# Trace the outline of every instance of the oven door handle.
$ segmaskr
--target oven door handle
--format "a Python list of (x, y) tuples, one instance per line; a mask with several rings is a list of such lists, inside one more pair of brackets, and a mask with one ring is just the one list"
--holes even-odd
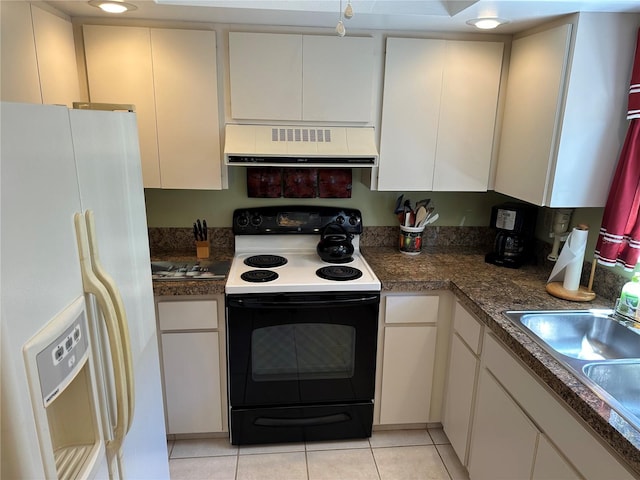
[(370, 304), (379, 302), (379, 296), (375, 295), (364, 296), (346, 299), (329, 299), (315, 300), (311, 299), (298, 301), (276, 300), (272, 301), (251, 298), (247, 299), (236, 298), (228, 300), (229, 305), (236, 307), (255, 308), (284, 308), (299, 307), (306, 308), (322, 306), (334, 306), (360, 304)]
[(351, 420), (351, 417), (345, 413), (340, 413), (325, 416), (304, 418), (279, 418), (259, 417), (254, 420), (254, 425), (258, 426), (273, 427), (290, 427), (294, 426), (301, 427), (316, 426), (332, 424), (345, 422)]

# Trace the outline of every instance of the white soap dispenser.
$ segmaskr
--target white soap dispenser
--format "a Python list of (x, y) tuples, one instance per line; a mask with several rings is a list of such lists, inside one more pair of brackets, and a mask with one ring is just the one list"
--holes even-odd
[(633, 276), (632, 279), (623, 286), (620, 297), (616, 303), (616, 312), (626, 317), (640, 322), (640, 309), (638, 308), (640, 296), (640, 272), (636, 272)]

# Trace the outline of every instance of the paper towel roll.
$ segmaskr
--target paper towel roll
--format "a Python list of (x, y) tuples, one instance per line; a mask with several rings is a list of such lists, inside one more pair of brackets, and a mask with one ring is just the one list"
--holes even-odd
[(588, 229), (583, 227), (579, 228), (574, 228), (568, 237), (566, 242), (554, 267), (547, 283), (555, 281), (563, 281), (563, 286), (566, 290), (573, 291), (577, 291), (580, 286), (580, 280), (588, 236)]

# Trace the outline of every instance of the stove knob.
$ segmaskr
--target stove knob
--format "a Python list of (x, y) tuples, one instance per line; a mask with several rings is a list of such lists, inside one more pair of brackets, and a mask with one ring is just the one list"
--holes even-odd
[(343, 225), (345, 222), (345, 218), (341, 215), (339, 215), (336, 219), (336, 223), (340, 225)]
[(262, 217), (259, 215), (254, 215), (251, 219), (251, 224), (254, 226), (259, 226), (262, 222)]
[(248, 226), (249, 222), (249, 218), (247, 213), (244, 213), (237, 217), (237, 222), (238, 226), (243, 227), (244, 227)]
[(358, 224), (359, 220), (357, 216), (353, 215), (351, 215), (349, 219), (349, 221), (350, 225), (354, 226)]

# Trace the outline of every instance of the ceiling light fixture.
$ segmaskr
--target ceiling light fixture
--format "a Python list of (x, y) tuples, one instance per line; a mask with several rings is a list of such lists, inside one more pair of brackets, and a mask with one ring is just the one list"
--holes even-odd
[(351, 0), (347, 0), (347, 5), (344, 11), (343, 15), (345, 19), (351, 19), (353, 16), (353, 9), (351, 4)]
[(119, 0), (90, 0), (88, 3), (93, 6), (99, 8), (105, 12), (110, 13), (115, 13), (117, 14), (138, 9), (135, 5)]
[(475, 26), (476, 28), (484, 30), (493, 29), (503, 24), (509, 23), (509, 20), (504, 19), (496, 17), (486, 17), (482, 18), (478, 18), (469, 20), (466, 23), (469, 25)]
[(351, 0), (347, 0), (346, 8), (342, 11), (342, 0), (340, 0), (339, 13), (339, 19), (337, 25), (335, 29), (337, 36), (344, 37), (346, 33), (346, 29), (343, 21), (343, 17), (346, 20), (353, 18), (353, 8), (351, 4)]
[(337, 25), (335, 29), (336, 33), (339, 37), (344, 37), (346, 33), (346, 29), (342, 20), (343, 11), (342, 13), (342, 0), (340, 0), (339, 15), (339, 19)]

